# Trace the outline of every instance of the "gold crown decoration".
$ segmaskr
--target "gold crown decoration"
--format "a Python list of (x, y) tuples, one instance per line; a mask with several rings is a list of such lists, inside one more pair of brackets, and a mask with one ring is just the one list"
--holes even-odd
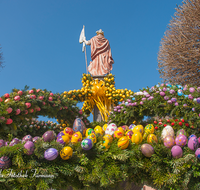
[(103, 33), (102, 29), (98, 29), (100, 30), (96, 31), (97, 36), (99, 34), (100, 34), (104, 35), (104, 31)]

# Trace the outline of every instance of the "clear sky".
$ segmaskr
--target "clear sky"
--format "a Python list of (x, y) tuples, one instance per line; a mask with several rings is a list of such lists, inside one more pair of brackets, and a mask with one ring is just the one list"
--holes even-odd
[[(85, 60), (85, 56), (82, 52), (82, 46), (79, 42), (79, 38), (83, 25), (85, 25), (86, 40), (88, 40), (93, 37), (100, 28), (104, 31), (105, 38), (109, 40), (114, 61), (115, 61), (112, 72), (115, 76), (116, 88), (122, 89), (127, 88), (135, 92), (144, 87), (156, 85), (160, 80), (158, 71), (157, 56), (159, 50), (160, 42), (174, 13), (177, 6), (182, 4), (182, 0), (116, 0), (103, 0), (99, 1), (95, 0), (0, 0), (0, 42), (2, 49), (5, 63), (5, 67), (0, 70), (0, 96), (10, 92), (14, 88), (23, 89), (26, 84), (32, 88), (46, 89), (55, 93), (76, 89), (80, 89), (82, 85), (81, 80), (82, 74), (86, 72)], [(91, 61), (90, 54), (90, 48), (88, 45), (87, 50), (87, 56), (88, 62)]]

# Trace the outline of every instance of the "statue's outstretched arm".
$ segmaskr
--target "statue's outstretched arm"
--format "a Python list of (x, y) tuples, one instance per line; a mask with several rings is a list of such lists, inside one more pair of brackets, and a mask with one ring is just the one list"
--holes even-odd
[(91, 44), (90, 40), (86, 41), (88, 40), (84, 39), (85, 44), (87, 45), (91, 45)]

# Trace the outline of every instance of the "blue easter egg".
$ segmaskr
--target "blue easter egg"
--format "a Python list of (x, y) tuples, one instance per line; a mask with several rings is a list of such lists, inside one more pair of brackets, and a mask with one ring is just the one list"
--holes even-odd
[(82, 149), (86, 150), (90, 150), (92, 148), (93, 144), (92, 140), (87, 138), (85, 139), (81, 142), (81, 145)]
[(3, 169), (1, 170), (9, 168), (11, 164), (11, 159), (10, 161), (9, 157), (5, 156), (2, 156), (0, 159), (0, 169)]
[(79, 131), (84, 137), (85, 131), (86, 133), (86, 128), (84, 123), (83, 122), (80, 118), (76, 118), (73, 124), (73, 130), (74, 132), (78, 132)]
[(50, 161), (51, 161), (57, 158), (58, 154), (58, 150), (57, 150), (54, 148), (51, 148), (47, 149), (44, 153), (44, 158)]

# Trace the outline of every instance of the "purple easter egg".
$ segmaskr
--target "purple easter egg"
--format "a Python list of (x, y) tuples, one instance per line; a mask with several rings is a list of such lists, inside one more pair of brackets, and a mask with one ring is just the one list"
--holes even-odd
[(147, 157), (151, 157), (154, 153), (154, 151), (153, 147), (149, 144), (144, 144), (141, 146), (141, 150), (143, 154)]
[(61, 135), (60, 137), (58, 137), (56, 141), (60, 144), (66, 145), (64, 144), (66, 144), (63, 139)]
[(167, 135), (164, 139), (164, 146), (168, 147), (166, 148), (171, 148), (173, 145), (174, 147), (175, 141), (173, 137), (168, 135), (168, 137)]
[(200, 148), (198, 148), (195, 152), (195, 156), (199, 159), (200, 159)]
[(63, 131), (62, 131), (58, 133), (57, 138), (61, 137), (61, 136), (65, 135)]
[(28, 149), (27, 155), (29, 155), (33, 154), (34, 150), (34, 143), (31, 141), (27, 141), (24, 145), (24, 147), (27, 151)]
[(200, 97), (197, 98), (197, 103), (200, 104)]
[(129, 129), (133, 130), (132, 129), (136, 126), (135, 124), (131, 124), (129, 127)]
[(2, 156), (0, 159), (0, 169), (4, 170), (5, 169), (9, 168), (11, 164), (11, 159), (10, 161), (9, 157), (5, 156)]
[(199, 144), (198, 141), (199, 140), (195, 137), (191, 137), (189, 141), (188, 142), (188, 146), (192, 151), (193, 149), (193, 151), (197, 149)]
[(85, 139), (81, 142), (81, 147), (85, 150), (90, 150), (92, 148), (93, 144), (92, 140), (87, 138)]
[(187, 134), (184, 129), (181, 129), (177, 131), (176, 136), (181, 135), (181, 134), (186, 136), (187, 138)]
[(198, 141), (199, 147), (200, 145), (200, 138), (199, 136)]
[(19, 143), (21, 141), (17, 138), (15, 138), (10, 142), (9, 146), (13, 146)]
[(1, 147), (5, 146), (5, 141), (2, 139), (0, 139), (0, 147)]
[(79, 131), (84, 137), (86, 130), (86, 128), (84, 123), (80, 118), (76, 118), (73, 124), (73, 131), (78, 132)]
[(54, 131), (47, 131), (42, 135), (44, 136), (42, 136), (45, 142), (49, 142), (53, 140), (54, 138), (55, 140), (56, 135)]
[(54, 148), (51, 148), (47, 149), (44, 153), (44, 158), (50, 161), (51, 161), (57, 158), (58, 154), (58, 150), (57, 150)]
[(5, 144), (5, 146), (8, 146), (9, 145), (9, 141), (6, 141)]
[(198, 137), (194, 134), (193, 134), (188, 137), (188, 141), (191, 139), (189, 138), (196, 137), (196, 138)]
[(32, 139), (33, 143), (36, 143), (37, 141), (40, 137), (38, 136), (36, 136)]
[(29, 141), (32, 141), (32, 136), (31, 135), (27, 135), (22, 138), (22, 143)]
[(183, 152), (181, 147), (177, 145), (176, 145), (172, 147), (171, 151), (172, 155), (174, 158), (178, 158), (182, 157)]
[(177, 136), (175, 140), (175, 144), (182, 147), (186, 145), (187, 141), (187, 137), (185, 135), (181, 134)]

